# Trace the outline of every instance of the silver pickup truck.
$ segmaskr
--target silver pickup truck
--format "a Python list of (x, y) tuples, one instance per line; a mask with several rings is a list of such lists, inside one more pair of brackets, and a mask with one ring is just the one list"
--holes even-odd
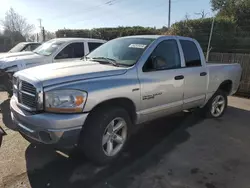
[(12, 96), (12, 76), (15, 72), (29, 68), (41, 65), (68, 61), (69, 63), (73, 63), (75, 59), (79, 59), (101, 45), (107, 41), (98, 39), (78, 38), (58, 38), (47, 41), (33, 51), (31, 52), (23, 52), (9, 53), (2, 56), (0, 54), (0, 91), (7, 91)]
[(227, 96), (235, 93), (239, 85), (242, 70), (239, 64), (207, 64), (200, 46), (196, 40), (189, 38), (174, 36), (134, 36), (115, 39), (104, 44), (79, 61), (72, 64), (68, 63), (45, 65), (17, 72), (14, 76), (14, 95), (10, 102), (12, 118), (16, 125), (19, 132), (30, 142), (37, 142), (50, 145), (59, 145), (65, 147), (71, 145), (77, 145), (85, 154), (89, 158), (96, 163), (101, 164), (108, 163), (119, 155), (127, 142), (134, 126), (157, 118), (185, 110), (200, 108), (204, 114), (209, 117), (218, 118), (222, 116), (227, 106)]

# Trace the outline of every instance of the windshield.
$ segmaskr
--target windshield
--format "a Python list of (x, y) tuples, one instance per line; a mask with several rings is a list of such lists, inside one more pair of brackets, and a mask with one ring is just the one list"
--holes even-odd
[(130, 66), (134, 65), (148, 46), (148, 45), (152, 43), (153, 39), (137, 38), (119, 38), (110, 41), (102, 45), (96, 49), (88, 55), (87, 54), (87, 58), (95, 59), (96, 58), (102, 58), (111, 59), (115, 60), (117, 64), (125, 65)]
[(41, 55), (48, 56), (50, 55), (58, 49), (60, 45), (61, 46), (63, 43), (64, 42), (59, 42), (57, 41), (54, 40), (46, 42), (37, 48), (32, 52), (34, 52)]
[(13, 52), (11, 53), (16, 52), (21, 52), (26, 45), (25, 43), (20, 43), (18, 44), (12, 48), (9, 52)]

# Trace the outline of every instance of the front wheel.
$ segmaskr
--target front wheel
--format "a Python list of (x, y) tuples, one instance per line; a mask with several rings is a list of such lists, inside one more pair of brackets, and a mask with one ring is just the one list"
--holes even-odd
[(217, 118), (222, 117), (227, 107), (228, 102), (227, 100), (227, 96), (224, 91), (218, 90), (208, 102), (204, 108), (206, 117), (213, 118)]
[(125, 109), (118, 107), (104, 107), (99, 109), (92, 113), (83, 128), (81, 135), (80, 134), (79, 146), (86, 156), (95, 163), (101, 165), (108, 163), (115, 159), (122, 151), (128, 139), (130, 133), (131, 121), (129, 116)]

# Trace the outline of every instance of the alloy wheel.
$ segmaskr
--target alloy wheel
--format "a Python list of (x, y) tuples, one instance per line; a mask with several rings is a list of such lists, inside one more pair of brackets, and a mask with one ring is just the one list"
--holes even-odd
[(118, 117), (114, 119), (107, 125), (107, 126), (104, 132), (102, 140), (102, 145), (104, 153), (108, 156), (115, 156), (121, 150), (124, 145), (127, 138), (127, 126), (126, 121), (122, 118)]
[(212, 103), (211, 112), (211, 114), (215, 117), (219, 117), (223, 112), (225, 108), (225, 102), (226, 104), (225, 98), (221, 95), (219, 95), (215, 97)]

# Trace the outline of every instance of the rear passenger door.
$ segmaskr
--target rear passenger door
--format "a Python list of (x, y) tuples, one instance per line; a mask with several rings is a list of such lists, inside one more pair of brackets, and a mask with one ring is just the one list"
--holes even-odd
[(185, 70), (183, 73), (185, 78), (184, 89), (184, 101), (183, 108), (186, 109), (197, 107), (203, 104), (205, 99), (207, 87), (207, 75), (206, 68), (202, 65), (201, 60), (202, 62), (202, 58), (200, 53), (204, 53), (199, 51), (196, 44), (192, 41), (194, 40), (189, 40), (183, 39), (185, 40), (180, 40), (180, 43), (182, 48), (185, 61), (185, 66), (184, 70)]
[(54, 60), (55, 62), (66, 61), (71, 61), (76, 60), (81, 58), (85, 55), (84, 52), (84, 43), (82, 42), (74, 42), (69, 44), (65, 47), (55, 56)]

